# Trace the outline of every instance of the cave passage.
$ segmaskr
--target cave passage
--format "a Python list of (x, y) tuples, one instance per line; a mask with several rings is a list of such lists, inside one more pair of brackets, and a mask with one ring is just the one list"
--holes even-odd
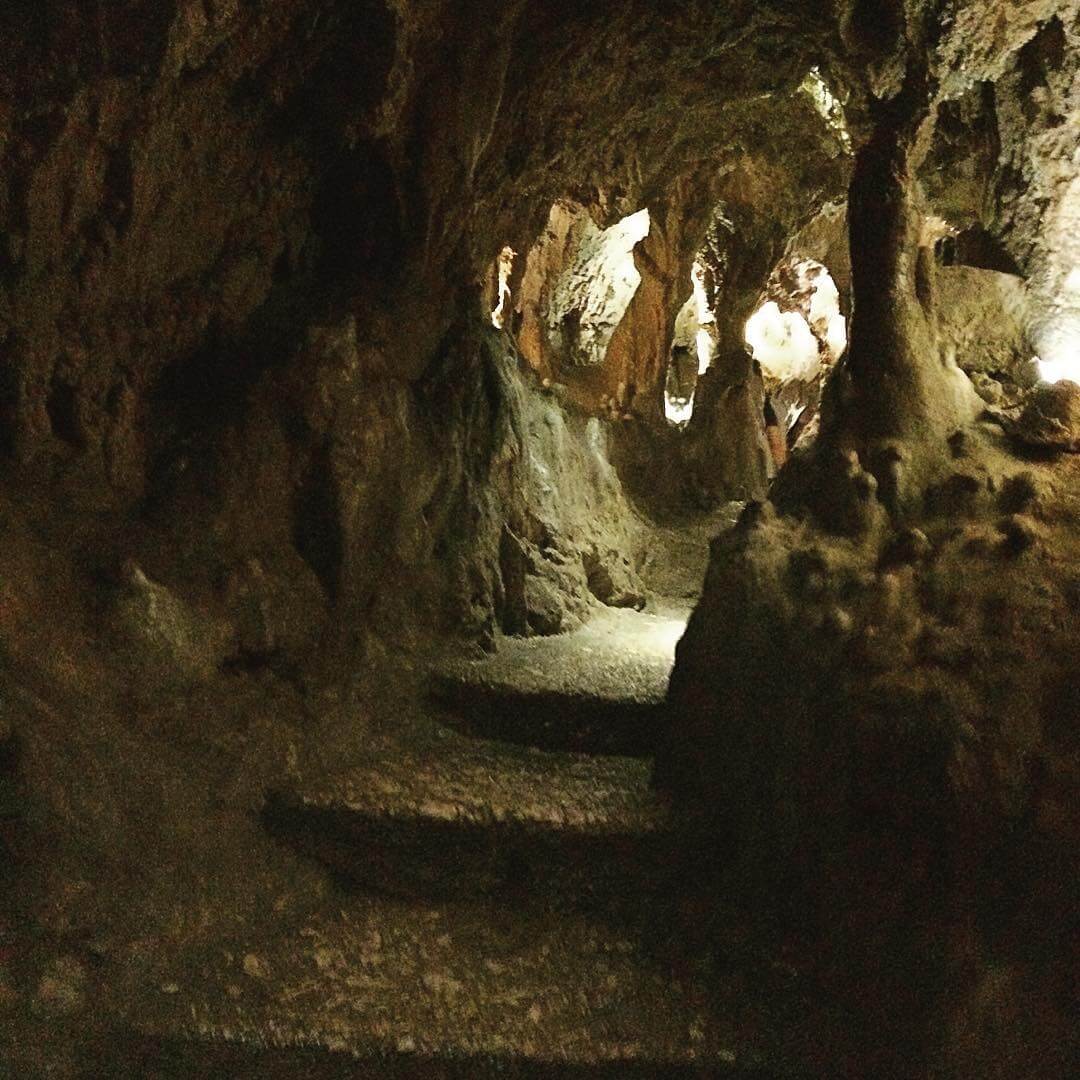
[(393, 0), (16, 0), (0, 5), (0, 925), (0, 1077), (114, 1080), (694, 1080), (1074, 1080), (1080, 1055), (1076, 1001), (1080, 796), (1080, 0), (841, 0), (840, 4)]

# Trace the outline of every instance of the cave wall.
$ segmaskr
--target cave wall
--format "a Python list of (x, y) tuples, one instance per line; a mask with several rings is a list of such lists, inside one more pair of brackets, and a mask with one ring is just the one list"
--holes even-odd
[[(711, 174), (735, 176), (750, 144), (763, 159), (776, 156), (799, 122), (772, 125), (761, 87), (797, 86), (810, 52), (830, 47), (828, 21), (807, 23), (797, 48), (779, 41), (784, 16), (769, 8), (751, 17), (755, 63), (728, 65), (723, 50), (747, 29), (742, 16), (694, 8), (657, 17), (650, 5), (631, 4), (605, 19), (587, 5), (321, 3), (279, 0), (256, 13), (239, 4), (186, 0), (166, 9), (133, 0), (106, 10), (63, 3), (7, 6), (3, 38), (24, 43), (0, 74), (2, 152), (0, 318), (5, 361), (0, 397), (0, 443), (13, 460), (12, 479), (40, 495), (31, 514), (112, 514), (131, 525), (122, 538), (100, 538), (102, 563), (136, 559), (199, 595), (212, 594), (247, 556), (284, 568), (305, 564), (305, 607), (355, 621), (379, 607), (374, 584), (387, 563), (410, 567), (384, 582), (388, 596), (406, 577), (418, 593), (444, 587), (431, 568), (460, 537), (448, 534), (495, 511), (465, 447), (497, 457), (485, 428), (491, 417), (466, 403), (484, 383), (470, 360), (449, 361), (451, 338), (478, 317), (484, 274), (504, 243), (526, 251), (553, 200), (570, 193), (603, 225), (645, 204), (658, 206), (657, 227), (638, 262), (646, 278), (600, 385), (586, 387), (590, 403), (635, 380), (655, 417), (678, 291), (695, 240), (682, 203), (702, 204)], [(520, 387), (487, 382), (492, 414), (506, 407), (525, 424)], [(465, 589), (488, 614), (462, 620), (473, 627), (496, 618), (497, 589), (485, 581)], [(467, 490), (461, 517), (423, 520), (428, 502)], [(525, 514), (521, 497), (507, 493), (506, 517)], [(819, 134), (809, 133), (804, 166), (812, 170)], [(444, 454), (440, 470), (421, 463), (434, 449)], [(481, 561), (457, 576), (486, 578)], [(431, 394), (449, 395), (446, 411), (431, 403)]]
[[(1023, 349), (1018, 281), (982, 278), (992, 270), (935, 266), (925, 235), (925, 206), (913, 174), (934, 141), (935, 117), (979, 82), (1007, 82), (1031, 42), (1052, 35), (1062, 13), (1047, 6), (971, 4), (938, 22), (929, 8), (911, 5), (874, 25), (849, 23), (845, 40), (866, 63), (868, 81), (849, 109), (857, 135), (849, 207), (854, 325), (849, 351), (832, 380), (817, 442), (783, 469), (766, 499), (748, 506), (735, 530), (714, 542), (703, 596), (679, 645), (669, 695), (675, 721), (657, 761), (656, 784), (671, 794), (685, 847), (673, 860), (687, 880), (696, 875), (712, 921), (700, 935), (722, 954), (733, 908), (787, 942), (872, 1034), (860, 1048), (862, 1071), (879, 1075), (982, 1075), (984, 1070), (1065, 1076), (1076, 1051), (1068, 1011), (1075, 906), (1060, 890), (1077, 876), (1075, 655), (1080, 644), (1074, 578), (1076, 461), (1070, 436), (1036, 451), (1022, 424), (984, 407), (954, 364), (969, 316), (1001, 324), (969, 354), (1013, 355)], [(1036, 250), (1045, 192), (1019, 184), (1024, 217), (994, 209), (988, 229), (1024, 264), (1023, 245)], [(1019, 1009), (1021, 972), (1034, 985), (1031, 1029), (1005, 1032), (990, 1019)], [(1027, 414), (1042, 400), (1060, 402), (1059, 428), (1074, 431), (1075, 385), (1033, 391)], [(967, 191), (986, 190), (993, 169), (975, 165)], [(1029, 141), (1057, 141), (1058, 122), (1029, 129)], [(964, 197), (962, 183), (929, 194)]]
[[(592, 601), (589, 566), (607, 559), (631, 599), (633, 535), (600, 426), (536, 388), (505, 337), (480, 326), (482, 282), (503, 244), (527, 252), (554, 201), (572, 197), (604, 225), (647, 205), (661, 224), (638, 264), (646, 278), (596, 402), (619, 370), (649, 384), (662, 370), (693, 254), (719, 199), (731, 207), (739, 239), (726, 272), (721, 350), (685, 439), (645, 423), (624, 426), (615, 457), (654, 488), (677, 491), (689, 475), (703, 500), (764, 495), (768, 472), (756, 426), (761, 394), (741, 341), (742, 323), (791, 235), (846, 184), (851, 164), (796, 89), (813, 63), (845, 91), (856, 154), (905, 91), (905, 71), (929, 49), (934, 106), (994, 83), (994, 124), (978, 140), (1010, 158), (969, 177), (967, 201), (1027, 275), (1065, 285), (1048, 247), (1071, 221), (1076, 3), (957, 4), (933, 41), (917, 30), (929, 5), (682, 5), (422, 0), (187, 0), (101, 4), (16, 0), (0, 12), (0, 40), (14, 44), (0, 69), (0, 484), (0, 668), (14, 701), (37, 811), (69, 848), (40, 872), (89, 883), (107, 833), (130, 840), (117, 874), (143, 885), (134, 863), (160, 839), (149, 807), (168, 789), (174, 852), (194, 845), (187, 818), (215, 822), (223, 804), (247, 815), (304, 723), (341, 703), (310, 691), (303, 675), (371, 643), (449, 633), (544, 632), (570, 625)], [(1066, 474), (1055, 462), (1020, 472), (1012, 458), (982, 459), (977, 427), (956, 432), (947, 419), (926, 451), (945, 475), (918, 489), (908, 519), (843, 440), (819, 472), (832, 520), (753, 509), (737, 535), (716, 546), (705, 597), (680, 648), (672, 697), (682, 717), (659, 775), (680, 812), (704, 810), (688, 854), (730, 869), (747, 900), (803, 897), (812, 935), (881, 981), (884, 1011), (918, 981), (920, 959), (943, 941), (956, 966), (1041, 964), (1061, 948), (1053, 918), (1070, 900), (1055, 885), (1075, 878), (1076, 676), (1075, 506), (1048, 497)], [(63, 887), (45, 887), (49, 933), (84, 930)], [(229, 765), (191, 782), (182, 749), (202, 739)], [(255, 679), (213, 699), (229, 676), (285, 673), (287, 686)], [(897, 900), (877, 924), (866, 884)], [(882, 382), (866, 353), (858, 360), (868, 386)], [(213, 870), (213, 838), (198, 846)]]

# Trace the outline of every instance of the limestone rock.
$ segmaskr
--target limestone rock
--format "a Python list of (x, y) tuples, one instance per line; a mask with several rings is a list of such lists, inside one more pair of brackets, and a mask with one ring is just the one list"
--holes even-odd
[(246, 663), (282, 660), (292, 663), (300, 661), (318, 640), (327, 617), (325, 596), (312, 569), (301, 558), (281, 559), (275, 566), (253, 556), (229, 571), (223, 586), (224, 600), (233, 628), (235, 654), (239, 660)]
[(993, 395), (994, 373), (1012, 373), (1032, 356), (1033, 348), (1027, 337), (1028, 312), (1023, 280), (1019, 276), (968, 266), (944, 266), (936, 269), (934, 314), (937, 322), (938, 339), (942, 346), (954, 351), (956, 363), (967, 373), (982, 377), (973, 381), (982, 398), (996, 405), (986, 394)]
[(584, 566), (588, 581), (588, 589), (600, 602), (612, 607), (632, 608), (638, 611), (645, 607), (646, 600), (626, 556), (610, 549), (602, 552), (594, 545), (583, 557)]
[(123, 581), (112, 601), (110, 617), (114, 635), (119, 646), (130, 659), (134, 667), (137, 689), (146, 695), (179, 690), (211, 677), (217, 669), (225, 653), (225, 635), (223, 626), (207, 616), (197, 613), (165, 586), (151, 580), (134, 562), (125, 565)]
[(1014, 438), (1027, 445), (1061, 451), (1080, 452), (1080, 385), (1066, 379), (1057, 383), (1040, 385), (1030, 395), (1018, 419), (1010, 423), (1009, 428)]
[[(959, 529), (952, 518), (898, 535), (896, 562), (868, 573), (871, 549), (825, 535), (792, 518), (763, 515), (714, 545), (704, 594), (682, 640), (669, 691), (673, 722), (656, 760), (655, 783), (671, 794), (695, 871), (715, 865), (714, 890), (748, 891), (813, 932), (830, 958), (875, 975), (861, 985), (879, 988), (926, 962), (919, 935), (928, 929), (940, 948), (941, 979), (965, 969), (972, 934), (985, 935), (1006, 952), (1038, 940), (1054, 956), (1063, 931), (1056, 882), (1075, 872), (1076, 815), (1061, 810), (1065, 778), (1075, 775), (1075, 738), (1065, 717), (1076, 698), (1075, 653), (1079, 628), (1069, 598), (1071, 566), (1061, 555), (1076, 548), (1071, 527), (1016, 514), (1001, 522), (997, 535), (984, 519)], [(1002, 923), (973, 929), (966, 923), (976, 899)], [(985, 534), (986, 542), (972, 546), (973, 533)], [(1029, 769), (1032, 754), (1046, 765)], [(881, 897), (903, 897), (894, 908)]]

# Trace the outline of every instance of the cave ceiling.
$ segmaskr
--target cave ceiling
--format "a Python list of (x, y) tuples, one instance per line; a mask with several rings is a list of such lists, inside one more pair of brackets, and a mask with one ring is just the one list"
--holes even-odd
[[(999, 127), (1028, 158), (1000, 162), (992, 219), (1026, 272), (1039, 262), (1042, 212), (1023, 196), (1032, 184), (1053, 214), (1061, 198), (1076, 98), (1072, 42), (1077, 7), (1041, 0), (939, 4), (940, 19), (927, 30), (928, 5), (861, 0), (834, 4), (509, 2), (279, 0), (254, 7), (233, 1), (7, 4), (0, 35), (22, 43), (0, 65), (0, 232), (0, 328), (14, 339), (14, 366), (41, 379), (75, 337), (68, 366), (80, 367), (80, 351), (106, 352), (141, 385), (155, 379), (170, 357), (192, 352), (211, 332), (252, 337), (256, 352), (281, 329), (259, 314), (272, 306), (296, 322), (329, 305), (347, 303), (361, 314), (388, 366), (407, 377), (419, 374), (461, 303), (505, 242), (522, 251), (541, 228), (553, 199), (569, 195), (588, 205), (601, 224), (648, 204), (661, 216), (676, 197), (690, 229), (703, 232), (711, 204), (723, 197), (792, 233), (823, 202), (843, 193), (850, 163), (798, 87), (813, 66), (844, 99), (856, 148), (867, 130), (874, 100), (896, 94), (910, 58), (927, 55), (930, 92), (940, 100), (961, 100), (981, 84), (1000, 82)], [(1020, 97), (1034, 64), (1044, 70), (1027, 132), (1019, 129)], [(1033, 60), (1022, 52), (1055, 19), (1063, 59), (1055, 62), (1054, 39)]]

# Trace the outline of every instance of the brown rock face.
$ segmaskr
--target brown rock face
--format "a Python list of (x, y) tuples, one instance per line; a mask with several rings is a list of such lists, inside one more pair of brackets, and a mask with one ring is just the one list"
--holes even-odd
[[(918, 1043), (917, 1069), (975, 1076), (994, 1055), (981, 1044), (964, 1058), (964, 1034), (1040, 995), (1045, 969), (1071, 946), (1059, 933), (1076, 869), (1077, 460), (1080, 387), (1038, 387), (1021, 408), (1001, 388), (1031, 345), (1048, 360), (1080, 337), (1077, 163), (1078, 0), (826, 5), (484, 0), (112, 0), (12, 0), (0, 9), (0, 702), (0, 780), (17, 792), (18, 872), (0, 882), (36, 944), (77, 960), (19, 958), (20, 976), (47, 1011), (92, 1008), (96, 957), (127, 979), (165, 939), (190, 944), (220, 912), (257, 924), (334, 890), (252, 836), (265, 789), (306, 755), (321, 761), (404, 727), (404, 688), (421, 648), (571, 630), (598, 604), (640, 607), (641, 506), (673, 518), (732, 499), (753, 500), (738, 530), (715, 544), (704, 598), (680, 647), (670, 692), (674, 719), (657, 770), (689, 854), (679, 886), (704, 867), (705, 936), (720, 953), (719, 883), (780, 917), (774, 922), (845, 1012), (869, 1019), (853, 1075), (912, 1075), (901, 1051)], [(770, 477), (762, 381), (743, 345), (743, 326), (779, 260), (798, 254), (827, 264), (852, 315), (851, 347), (825, 389), (819, 436)], [(718, 347), (684, 431), (665, 423), (662, 392), (694, 258), (703, 258)], [(594, 267), (598, 236), (647, 208), (650, 228), (619, 252), (631, 289)], [(502, 329), (492, 326), (492, 270), (505, 250), (517, 251)], [(925, 228), (930, 210), (947, 220), (955, 265), (938, 267)]]
[[(102, 17), (61, 4), (38, 11), (16, 5), (3, 16), (4, 40), (25, 42), (0, 77), (5, 170), (0, 209), (5, 242), (0, 293), (5, 349), (2, 443), (32, 478), (68, 477), (86, 499), (174, 523), (180, 504), (188, 517), (247, 523), (249, 544), (222, 544), (227, 562), (293, 546), (312, 565), (327, 594), (366, 604), (367, 575), (351, 568), (350, 549), (379, 552), (363, 535), (416, 534), (410, 518), (440, 484), (471, 486), (465, 476), (406, 464), (434, 441), (425, 424), (450, 430), (456, 419), (422, 416), (450, 325), (474, 318), (484, 270), (505, 243), (526, 252), (547, 208), (573, 191), (601, 228), (648, 204), (654, 225), (634, 256), (642, 280), (624, 317), (606, 326), (605, 360), (573, 380), (570, 399), (596, 415), (614, 398), (657, 423), (674, 314), (711, 208), (722, 194), (752, 199), (767, 189), (786, 222), (814, 212), (799, 190), (809, 178), (844, 174), (827, 152), (829, 135), (801, 94), (775, 109), (759, 95), (762, 86), (794, 87), (805, 66), (798, 51), (771, 42), (772, 14), (755, 17), (765, 64), (736, 71), (715, 61), (717, 44), (744, 33), (740, 22), (721, 15), (664, 16), (653, 39), (646, 5), (602, 23), (583, 9), (556, 18), (546, 5), (482, 5), (466, 19), (447, 5), (282, 3), (256, 16), (239, 5), (186, 2), (160, 14), (135, 1)], [(467, 447), (475, 436), (462, 429), (447, 437)], [(805, 154), (785, 155), (797, 130)], [(612, 101), (635, 102), (616, 115)]]

